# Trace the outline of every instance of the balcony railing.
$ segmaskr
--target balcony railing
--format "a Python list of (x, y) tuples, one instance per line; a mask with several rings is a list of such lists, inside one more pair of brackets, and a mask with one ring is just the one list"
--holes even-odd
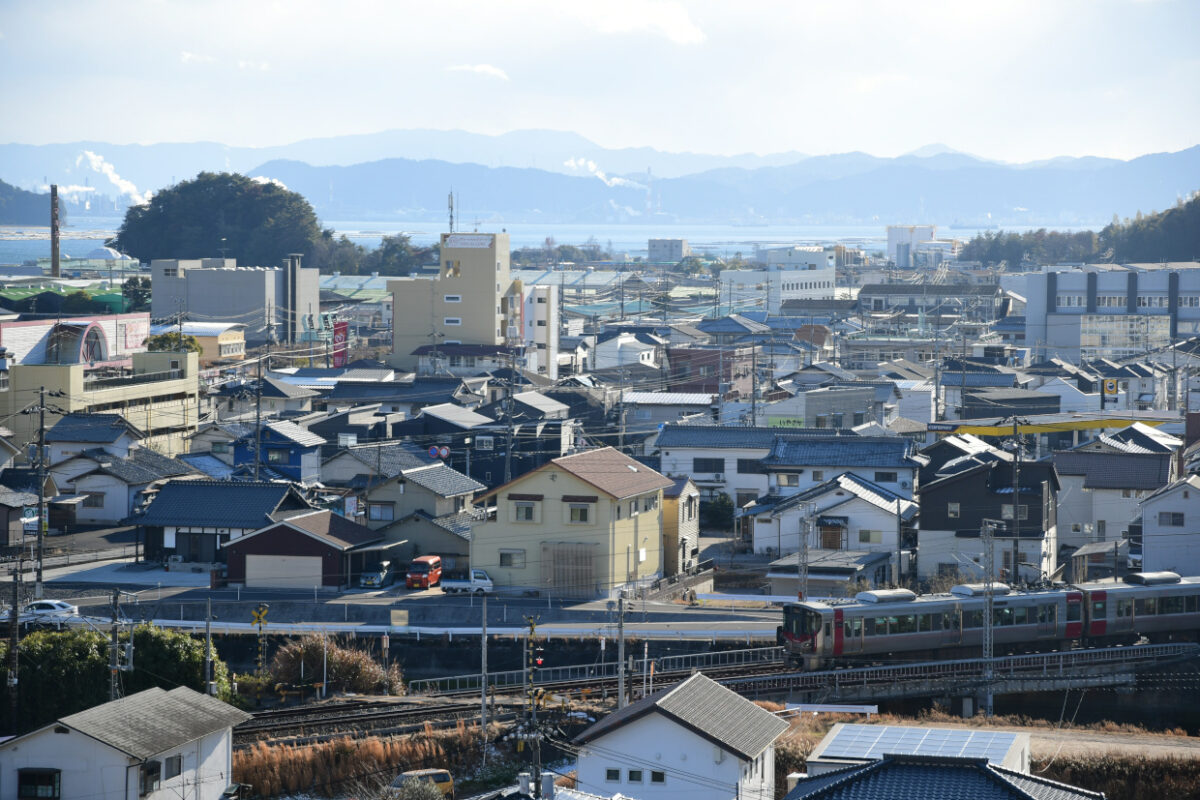
[(89, 392), (112, 388), (181, 379), (185, 377), (185, 371), (181, 369), (172, 369), (160, 371), (116, 376), (90, 378), (85, 378), (84, 385), (84, 390)]

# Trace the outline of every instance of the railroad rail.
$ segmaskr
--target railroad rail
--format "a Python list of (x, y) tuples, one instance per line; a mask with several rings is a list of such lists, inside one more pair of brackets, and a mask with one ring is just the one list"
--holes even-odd
[[(238, 743), (244, 745), (262, 739), (307, 737), (311, 740), (336, 731), (341, 735), (365, 735), (412, 726), (456, 724), (458, 720), (478, 718), (479, 705), (458, 703), (430, 704), (377, 701), (356, 701), (326, 705), (314, 705), (260, 712), (252, 719), (235, 727), (234, 736)], [(496, 703), (498, 707), (507, 710), (509, 703)]]

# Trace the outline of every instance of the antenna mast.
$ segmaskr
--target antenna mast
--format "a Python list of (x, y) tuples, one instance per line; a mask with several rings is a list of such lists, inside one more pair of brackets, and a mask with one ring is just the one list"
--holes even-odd
[(455, 228), (455, 221), (454, 198), (453, 190), (448, 195), (449, 226), (449, 232), (454, 234)]

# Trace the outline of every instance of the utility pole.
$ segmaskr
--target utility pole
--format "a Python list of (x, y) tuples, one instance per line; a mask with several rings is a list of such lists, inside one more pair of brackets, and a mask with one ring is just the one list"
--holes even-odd
[(526, 616), (525, 619), (529, 627), (526, 643), (527, 663), (527, 721), (525, 737), (532, 745), (532, 773), (534, 797), (541, 798), (541, 758), (540, 745), (542, 737), (537, 718), (537, 699), (535, 685), (536, 669), (542, 665), (541, 649), (534, 646), (534, 639), (536, 635), (536, 617)]
[(119, 673), (120, 669), (119, 658), (119, 608), (120, 592), (119, 588), (114, 588), (112, 593), (111, 608), (112, 613), (111, 622), (110, 665), (110, 701), (119, 699), (120, 693)]
[(1020, 501), (1019, 493), (1020, 491), (1019, 474), (1022, 448), (1019, 436), (1018, 418), (1014, 416), (1012, 421), (1014, 446), (1013, 455), (1012, 478), (1013, 502), (1012, 507), (1012, 521), (1011, 530), (1013, 537), (1011, 562), (1012, 566), (1009, 578), (1014, 587), (1017, 583), (1019, 575), (1019, 537), (1020, 525), (1019, 521)]
[(259, 481), (262, 460), (261, 456), (262, 434), (262, 405), (263, 383), (263, 361), (266, 356), (262, 354), (257, 361), (257, 375), (255, 397), (255, 431), (254, 476), (255, 481)]
[(797, 555), (797, 559), (799, 586), (799, 599), (808, 600), (809, 547), (809, 539), (811, 532), (813, 505), (806, 503), (802, 508), (802, 518), (800, 524), (800, 540)]
[(43, 573), (44, 543), (47, 530), (45, 499), (45, 483), (46, 479), (45, 470), (45, 438), (46, 430), (45, 426), (46, 394), (45, 386), (41, 386), (39, 392), (38, 480), (38, 514), (36, 548), (35, 598), (40, 600), (43, 596)]
[(9, 658), (8, 689), (10, 704), (10, 733), (15, 736), (19, 733), (19, 694), (18, 687), (19, 665), (18, 660), (19, 638), (19, 625), (20, 581), (23, 568), (23, 562), (19, 554), (18, 559), (12, 574), (12, 592), (9, 625)]
[(511, 349), (508, 356), (510, 371), (506, 386), (505, 410), (506, 424), (505, 471), (504, 479), (506, 484), (512, 480), (512, 453), (514, 429), (513, 418), (513, 385), (515, 377), (515, 361)]
[(618, 596), (617, 604), (618, 626), (618, 710), (627, 706), (626, 698), (625, 673), (626, 666), (625, 661), (624, 606), (624, 597), (623, 593)]
[(751, 426), (757, 426), (757, 413), (758, 383), (757, 360), (758, 345), (752, 345), (751, 351), (752, 361), (752, 373), (751, 416)]
[(994, 645), (993, 634), (994, 612), (994, 528), (996, 524), (995, 520), (983, 519), (981, 527), (981, 536), (984, 552), (984, 587), (985, 601), (983, 626), (982, 656), (984, 663), (985, 700), (984, 711), (986, 717), (993, 716), (993, 697), (992, 690)]
[(896, 523), (897, 545), (897, 587), (901, 589), (902, 583), (901, 577), (903, 572), (902, 567), (903, 548), (902, 535), (902, 501), (900, 497), (896, 498)]
[(488, 657), (487, 623), (488, 619), (487, 598), (486, 593), (481, 595), (482, 603), (481, 648), (481, 721), (480, 726), (483, 751), (486, 758), (487, 730)]
[(213, 618), (212, 615), (212, 601), (211, 596), (207, 598), (207, 606), (205, 622), (205, 693), (211, 695), (216, 695), (213, 679), (212, 644), (211, 622)]

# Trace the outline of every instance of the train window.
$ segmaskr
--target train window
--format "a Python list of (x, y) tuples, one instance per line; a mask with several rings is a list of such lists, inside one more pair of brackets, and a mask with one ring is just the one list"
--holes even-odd
[(1051, 605), (1042, 605), (1038, 607), (1038, 620), (1039, 624), (1052, 624), (1055, 620), (1055, 606)]
[(825, 622), (824, 627), (824, 634), (827, 639), (831, 634), (831, 625), (829, 622)]
[(1198, 595), (1190, 595), (1185, 598), (1186, 602), (1186, 613), (1196, 613), (1198, 608)]
[(1092, 605), (1091, 611), (1093, 619), (1102, 619), (1106, 618), (1106, 601), (1102, 600), (1093, 600), (1091, 605)]
[(862, 619), (857, 618), (850, 621), (852, 638), (860, 638), (862, 631)]
[(963, 611), (963, 628), (981, 628), (983, 625), (983, 610)]
[(1028, 623), (1028, 608), (1021, 607), (1013, 609), (1013, 624), (1018, 625), (1023, 625)]
[(943, 630), (954, 630), (956, 627), (956, 618), (954, 612), (942, 612), (941, 622)]
[(892, 618), (895, 626), (892, 630), (897, 633), (912, 633), (917, 632), (917, 620), (916, 615), (908, 614)]
[(1081, 604), (1076, 602), (1068, 602), (1067, 607), (1067, 614), (1066, 618), (1067, 622), (1077, 622), (1081, 620)]
[[(874, 636), (876, 632), (875, 618), (863, 618), (863, 624), (864, 636)], [(886, 634), (886, 629), (882, 632)]]
[(1119, 618), (1132, 616), (1133, 610), (1133, 598), (1119, 598), (1117, 602), (1117, 617)]
[(1168, 614), (1183, 613), (1184, 609), (1184, 598), (1179, 596), (1171, 596), (1161, 598), (1159, 613)]
[(996, 626), (1008, 626), (1013, 624), (1013, 609), (1005, 607), (994, 609), (994, 619), (993, 624)]
[(1157, 598), (1146, 598), (1144, 599), (1137, 599), (1135, 603), (1135, 611), (1138, 616), (1149, 615), (1155, 615), (1157, 612)]
[(888, 617), (879, 617), (875, 619), (875, 625), (876, 635), (886, 635), (889, 633), (888, 624)]

